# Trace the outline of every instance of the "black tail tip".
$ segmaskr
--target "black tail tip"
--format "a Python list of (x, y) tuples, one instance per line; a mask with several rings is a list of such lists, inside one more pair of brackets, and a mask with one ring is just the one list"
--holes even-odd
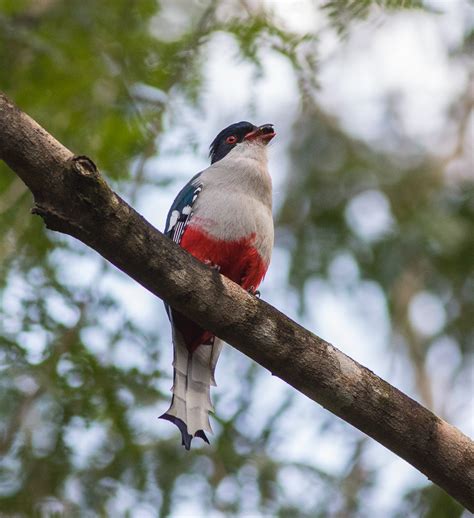
[(176, 417), (166, 413), (158, 417), (161, 419), (167, 420), (176, 425), (181, 433), (182, 439), (182, 444), (188, 452), (191, 447), (192, 438), (196, 437), (200, 438), (208, 444), (210, 444), (208, 439), (203, 430), (198, 430), (194, 435), (190, 435), (188, 432), (186, 423), (182, 420)]

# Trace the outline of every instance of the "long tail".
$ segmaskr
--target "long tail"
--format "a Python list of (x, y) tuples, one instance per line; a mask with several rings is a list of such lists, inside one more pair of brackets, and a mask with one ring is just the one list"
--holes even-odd
[(182, 436), (182, 443), (189, 451), (193, 437), (198, 437), (209, 443), (205, 432), (213, 433), (209, 420), (209, 412), (214, 410), (210, 396), (210, 385), (216, 386), (214, 373), (218, 358), (224, 343), (216, 337), (211, 344), (202, 344), (192, 353), (188, 351), (184, 340), (180, 332), (174, 327), (173, 332), (174, 358), (173, 364), (174, 370), (174, 380), (172, 390), (173, 395), (171, 405), (167, 412), (159, 417), (174, 423), (179, 429)]

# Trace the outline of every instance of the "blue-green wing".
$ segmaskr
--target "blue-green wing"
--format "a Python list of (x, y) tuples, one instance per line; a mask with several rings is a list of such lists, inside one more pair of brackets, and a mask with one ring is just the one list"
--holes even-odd
[(198, 173), (188, 182), (178, 194), (171, 207), (168, 213), (164, 233), (175, 242), (179, 244), (187, 224), (191, 218), (192, 212), (192, 208), (202, 188), (199, 179), (201, 173)]

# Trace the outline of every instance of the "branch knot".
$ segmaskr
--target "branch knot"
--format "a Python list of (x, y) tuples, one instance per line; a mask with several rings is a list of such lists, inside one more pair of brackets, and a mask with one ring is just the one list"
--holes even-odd
[(91, 159), (84, 155), (75, 155), (70, 159), (72, 168), (75, 172), (83, 177), (93, 178), (95, 179), (99, 177), (99, 173), (97, 168), (95, 164)]

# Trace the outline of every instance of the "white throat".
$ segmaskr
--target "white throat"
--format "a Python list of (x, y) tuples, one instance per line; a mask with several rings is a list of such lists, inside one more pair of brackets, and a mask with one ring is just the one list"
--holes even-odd
[(259, 164), (261, 166), (267, 167), (268, 160), (267, 149), (267, 145), (259, 141), (243, 141), (235, 146), (221, 161), (222, 162), (228, 160), (232, 161), (237, 160), (256, 160)]

